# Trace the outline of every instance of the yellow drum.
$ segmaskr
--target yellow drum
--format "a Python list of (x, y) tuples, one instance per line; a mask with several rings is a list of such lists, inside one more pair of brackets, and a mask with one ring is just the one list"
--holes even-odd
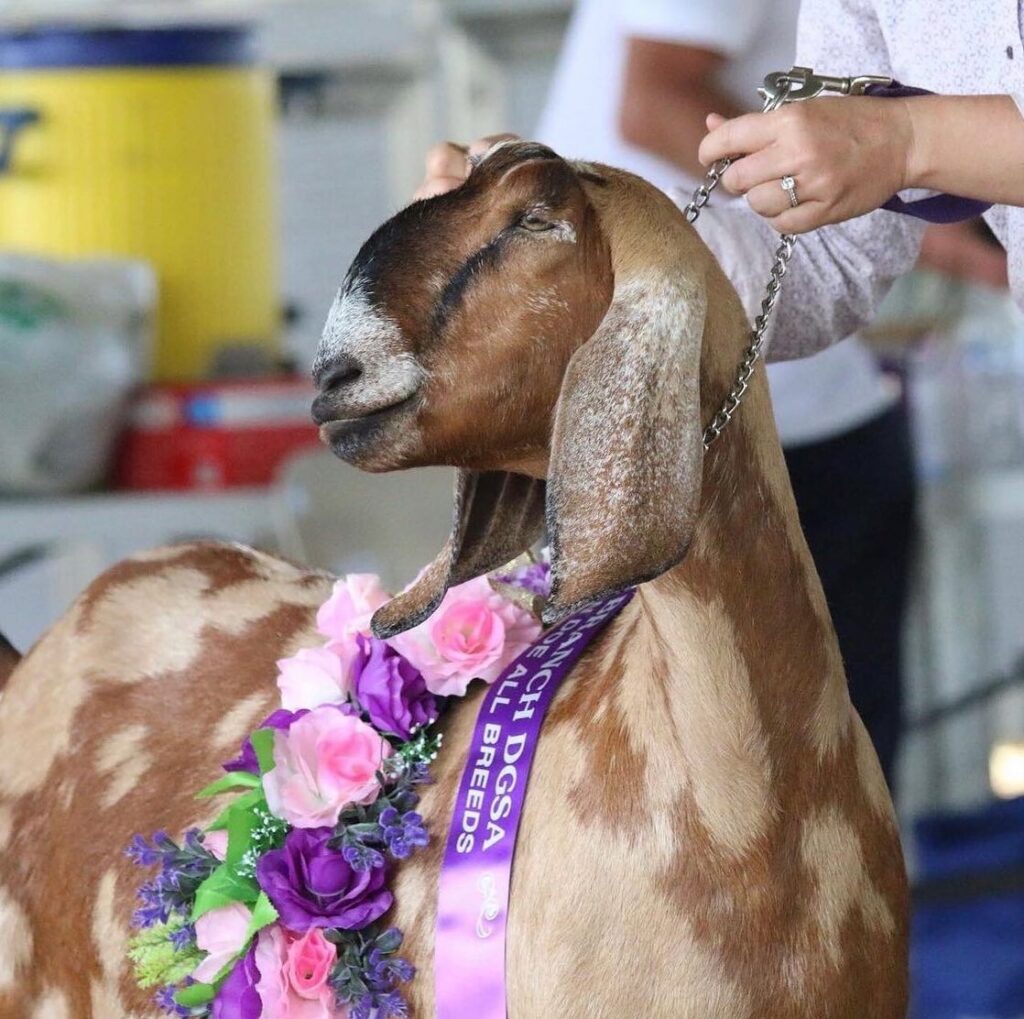
[(176, 29), (49, 30), (0, 34), (0, 248), (34, 254), (69, 256), (117, 255), (144, 258), (154, 266), (161, 286), (155, 373), (160, 380), (192, 380), (207, 374), (217, 353), (227, 347), (256, 345), (274, 354), (279, 334), (272, 163), (273, 85), (269, 73), (253, 64), (247, 31), (239, 27), (192, 27)]

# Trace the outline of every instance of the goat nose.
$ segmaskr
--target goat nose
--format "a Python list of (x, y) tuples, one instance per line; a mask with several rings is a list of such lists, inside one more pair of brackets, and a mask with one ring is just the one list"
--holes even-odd
[(353, 356), (346, 354), (341, 354), (334, 359), (321, 371), (317, 373), (316, 381), (321, 394), (325, 396), (343, 388), (358, 380), (363, 374), (362, 366)]

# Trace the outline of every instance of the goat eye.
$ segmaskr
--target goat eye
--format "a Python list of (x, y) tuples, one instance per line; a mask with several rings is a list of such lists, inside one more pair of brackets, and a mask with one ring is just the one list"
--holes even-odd
[(527, 213), (520, 218), (518, 225), (527, 230), (537, 232), (553, 229), (555, 225), (553, 222), (533, 213)]

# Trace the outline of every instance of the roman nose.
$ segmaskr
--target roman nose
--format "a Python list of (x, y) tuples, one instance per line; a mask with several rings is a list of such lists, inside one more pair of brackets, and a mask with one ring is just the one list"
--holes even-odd
[(363, 367), (356, 358), (348, 354), (340, 354), (315, 372), (313, 378), (320, 392), (312, 404), (312, 417), (315, 424), (320, 425), (332, 420), (345, 396), (361, 378), (363, 374)]

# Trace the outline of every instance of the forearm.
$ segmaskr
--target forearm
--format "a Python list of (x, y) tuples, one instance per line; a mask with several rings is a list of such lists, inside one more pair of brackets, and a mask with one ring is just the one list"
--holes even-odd
[(678, 167), (691, 177), (702, 178), (705, 172), (697, 157), (700, 142), (706, 132), (705, 119), (709, 112), (719, 112), (726, 116), (738, 115), (742, 110), (721, 90), (710, 83), (696, 83), (685, 89), (669, 86), (654, 89), (649, 86), (631, 88), (627, 77), (627, 85), (623, 92), (623, 104), (620, 113), (620, 129), (625, 140), (656, 155)]
[[(807, 356), (827, 347), (870, 321), (893, 281), (914, 266), (925, 224), (907, 217), (880, 211), (850, 222), (824, 228), (798, 238), (768, 334), (768, 360), (778, 361)], [(696, 226), (737, 290), (751, 321), (760, 308), (779, 235), (769, 224), (742, 203), (705, 208)]]
[(1024, 115), (1010, 95), (984, 95), (980, 96), (924, 96), (903, 100), (903, 106), (909, 120), (912, 140), (907, 162), (906, 186), (930, 189), (1000, 204), (1024, 206)]

